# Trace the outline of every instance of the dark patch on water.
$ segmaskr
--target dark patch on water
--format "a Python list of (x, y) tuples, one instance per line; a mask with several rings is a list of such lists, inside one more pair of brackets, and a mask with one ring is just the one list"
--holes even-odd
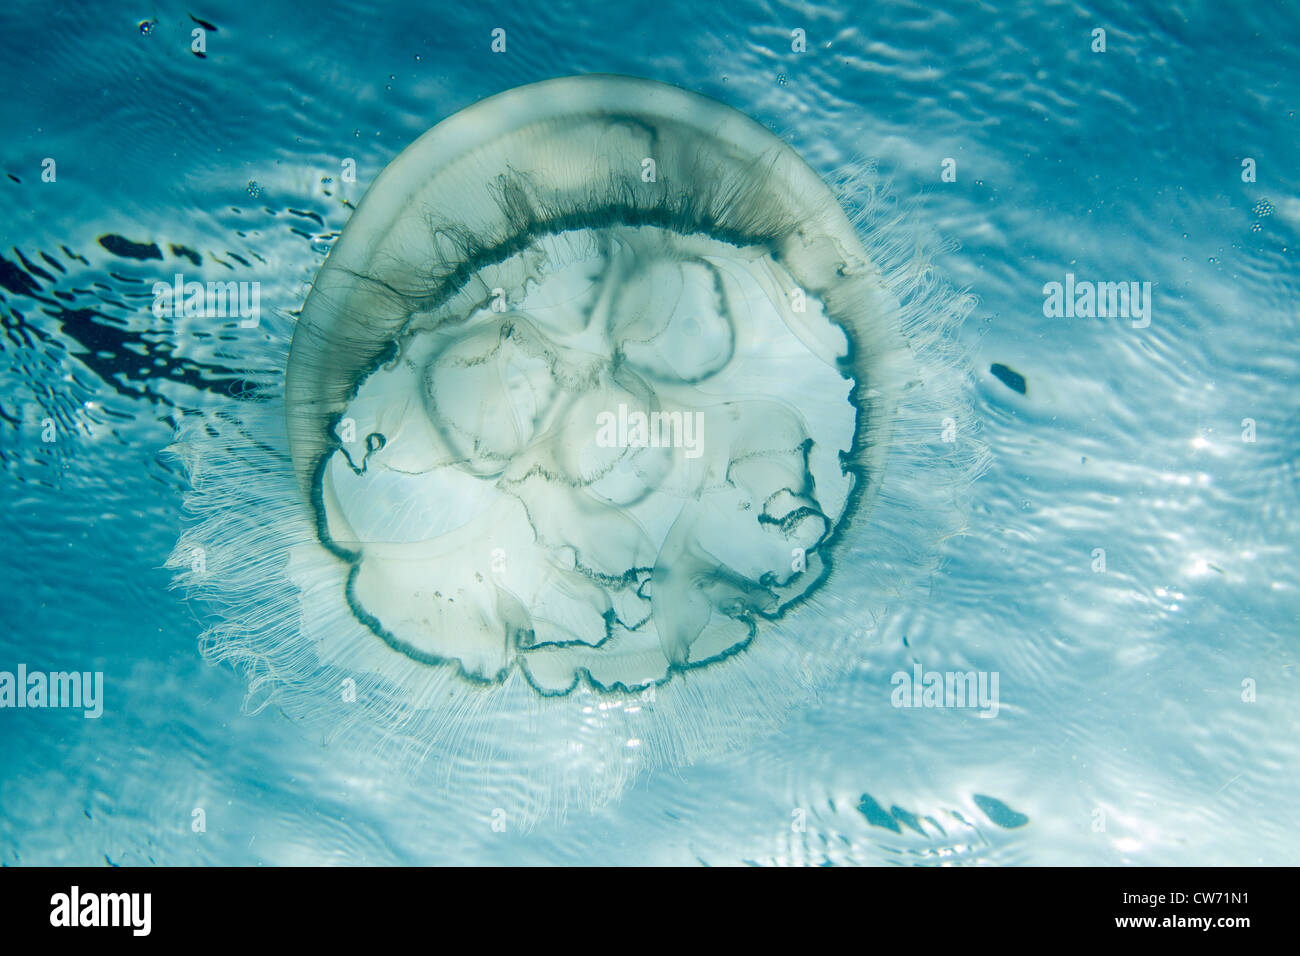
[(895, 805), (890, 807), (890, 814), (894, 819), (923, 836), (927, 836), (917, 816), (902, 808)]
[(186, 246), (173, 243), (169, 245), (169, 250), (174, 257), (182, 257), (187, 259), (196, 267), (201, 266), (202, 262), (202, 258), (200, 254)]
[(890, 830), (901, 835), (901, 827), (891, 814), (887, 812), (868, 794), (864, 793), (860, 799), (858, 809), (872, 825)]
[(47, 282), (52, 283), (56, 281), (53, 275), (33, 263), (25, 257), (21, 251), (15, 248), (13, 251), (17, 256), (28, 273)]
[(12, 293), (23, 296), (32, 296), (41, 291), (42, 287), (35, 283), (30, 276), (16, 265), (0, 255), (0, 286)]
[(325, 225), (324, 219), (316, 212), (300, 210), (290, 207), (286, 211), (290, 214), (303, 218), (308, 219), (315, 222), (323, 228)]
[(116, 234), (108, 234), (98, 239), (99, 244), (107, 251), (120, 257), (141, 260), (162, 259), (163, 255), (156, 243), (137, 243)]
[[(95, 292), (82, 288), (48, 290), (38, 279), (53, 285), (57, 277), (14, 248), (18, 264), (0, 254), (0, 288), (38, 304), (38, 315), (48, 316), (53, 322), (29, 319), (27, 311), (7, 302), (0, 312), (0, 353), (36, 350), (52, 353), (64, 350), (119, 395), (170, 406), (175, 403), (159, 390), (158, 384), (165, 381), (238, 399), (249, 397), (257, 385), (235, 370), (179, 356), (170, 326), (133, 330), (126, 321), (138, 308), (118, 299), (121, 290), (93, 281)], [(123, 311), (123, 316), (113, 316), (96, 306), (73, 306), (78, 294), (94, 294), (101, 304)], [(142, 285), (142, 280), (109, 272), (109, 276), (122, 285)], [(42, 252), (39, 257), (65, 275), (67, 271), (50, 256)], [(69, 260), (84, 262), (88, 260), (62, 247)], [(47, 333), (56, 330), (71, 341), (66, 345)], [(113, 253), (107, 240), (121, 237), (104, 237), (99, 243)], [(5, 413), (4, 418), (16, 424), (17, 418)], [(121, 240), (138, 249), (141, 245)]]
[(1012, 829), (1024, 826), (1029, 822), (1029, 818), (1025, 815), (1014, 810), (998, 799), (981, 794), (974, 794), (973, 799), (981, 811), (995, 824), (1006, 829)]
[(994, 363), (990, 368), (990, 372), (1000, 381), (1010, 389), (1022, 395), (1026, 395), (1027, 383), (1023, 376), (1001, 363)]

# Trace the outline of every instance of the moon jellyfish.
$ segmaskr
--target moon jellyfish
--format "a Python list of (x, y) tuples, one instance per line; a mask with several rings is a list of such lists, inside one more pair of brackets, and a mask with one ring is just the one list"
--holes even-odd
[(729, 106), (656, 81), (585, 75), (537, 83), (493, 96), (441, 122), (402, 152), (375, 180), (318, 272), (288, 342), (284, 376), (249, 401), (187, 418), (175, 446), (190, 468), (192, 522), (170, 559), (180, 585), (218, 610), (203, 648), (248, 674), (250, 709), (269, 704), (432, 769), (452, 798), (484, 808), (513, 807), (526, 816), (611, 799), (642, 769), (687, 763), (769, 731), (827, 681), (861, 661), (881, 612), (933, 572), (939, 540), (961, 530), (963, 493), (981, 463), (954, 333), (972, 303), (933, 276), (924, 244), (867, 170), (840, 176), (832, 189), (787, 143)]

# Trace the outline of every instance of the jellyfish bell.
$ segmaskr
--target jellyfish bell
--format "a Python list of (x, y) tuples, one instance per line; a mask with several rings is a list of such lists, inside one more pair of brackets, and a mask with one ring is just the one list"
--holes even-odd
[[(177, 442), (193, 475), (189, 506), (199, 517), (172, 555), (179, 583), (224, 608), (205, 638), (205, 650), (248, 671), (254, 699), (398, 750), (438, 773), (454, 796), (497, 808), (508, 798), (523, 816), (609, 799), (643, 768), (690, 762), (772, 728), (827, 680), (855, 664), (880, 603), (932, 569), (937, 542), (961, 526), (962, 493), (981, 463), (952, 335), (970, 303), (933, 279), (924, 256), (888, 227), (876, 185), (859, 179), (834, 192), (787, 143), (728, 105), (654, 81), (595, 75), (550, 80), (495, 95), (441, 122), (395, 158), (373, 183), (317, 274), (291, 336), (281, 402), (273, 385), (260, 402), (187, 421)], [(201, 574), (185, 557), (197, 545), (209, 554)], [(961, 422), (960, 440), (947, 440), (944, 422)]]

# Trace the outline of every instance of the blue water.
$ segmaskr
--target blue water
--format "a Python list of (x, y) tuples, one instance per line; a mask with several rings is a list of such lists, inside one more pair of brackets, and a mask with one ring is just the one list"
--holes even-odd
[[(97, 721), (70, 710), (0, 710), (0, 864), (577, 863), (1294, 864), (1300, 857), (1300, 490), (1300, 275), (1300, 121), (1300, 9), (1294, 3), (1220, 4), (716, 4), (339, 5), (325, 12), (269, 0), (229, 8), (16, 3), (0, 11), (0, 68), (6, 72), (0, 178), (0, 426), (5, 514), (0, 668), (103, 671), (106, 709)], [(184, 471), (162, 453), (183, 411), (235, 402), (247, 375), (277, 371), (275, 349), (251, 369), (232, 361), (231, 328), (153, 316), (151, 285), (172, 276), (259, 281), (264, 307), (290, 319), (368, 182), (408, 143), (442, 118), (492, 93), (551, 76), (622, 72), (676, 84), (732, 104), (784, 136), (820, 171), (872, 159), (909, 217), (951, 241), (936, 266), (980, 301), (962, 331), (992, 463), (925, 599), (893, 606), (869, 652), (821, 700), (745, 751), (641, 778), (619, 801), (528, 828), (494, 829), (491, 816), (363, 754), (338, 749), (272, 708), (244, 716), (245, 680), (231, 669), (204, 664), (196, 640), (210, 612), (171, 590), (163, 565), (183, 526)], [(1000, 713), (891, 707), (890, 674), (913, 668), (998, 673)], [(1044, 285), (1070, 275), (1097, 282), (1151, 282), (1151, 322), (1044, 315)], [(807, 52), (791, 52), (792, 29), (806, 30)], [(489, 50), (496, 27), (507, 30), (507, 52)], [(956, 160), (956, 182), (941, 181), (943, 160)]]

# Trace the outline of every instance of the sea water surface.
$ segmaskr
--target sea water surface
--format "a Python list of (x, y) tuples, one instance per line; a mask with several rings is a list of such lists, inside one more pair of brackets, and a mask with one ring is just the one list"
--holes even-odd
[[(1300, 857), (1300, 491), (1300, 283), (1295, 262), (1300, 229), (1300, 9), (1293, 3), (757, 3), (331, 4), (326, 10), (270, 0), (222, 5), (11, 3), (0, 12), (0, 174), (0, 449), (4, 510), (0, 669), (103, 671), (104, 712), (0, 709), (0, 864), (665, 863), (670, 864), (1294, 864)], [(964, 329), (991, 466), (976, 486), (968, 528), (949, 542), (925, 600), (901, 602), (883, 619), (839, 624), (874, 628), (879, 640), (820, 701), (744, 752), (644, 777), (616, 803), (523, 828), (446, 798), (427, 775), (401, 776), (376, 759), (333, 747), (273, 709), (243, 715), (244, 679), (202, 661), (196, 640), (211, 610), (185, 602), (162, 567), (184, 523), (182, 468), (162, 453), (183, 410), (238, 402), (250, 370), (232, 362), (237, 321), (155, 317), (151, 286), (172, 277), (259, 282), (262, 309), (291, 318), (366, 185), (406, 145), (442, 118), (484, 97), (534, 80), (585, 72), (629, 73), (675, 84), (732, 104), (785, 137), (821, 172), (872, 160), (907, 216), (948, 240), (936, 268), (980, 300)], [(916, 670), (997, 673), (999, 710), (894, 707), (891, 676)], [(1147, 317), (1045, 315), (1045, 284), (1070, 281), (1150, 283)]]

